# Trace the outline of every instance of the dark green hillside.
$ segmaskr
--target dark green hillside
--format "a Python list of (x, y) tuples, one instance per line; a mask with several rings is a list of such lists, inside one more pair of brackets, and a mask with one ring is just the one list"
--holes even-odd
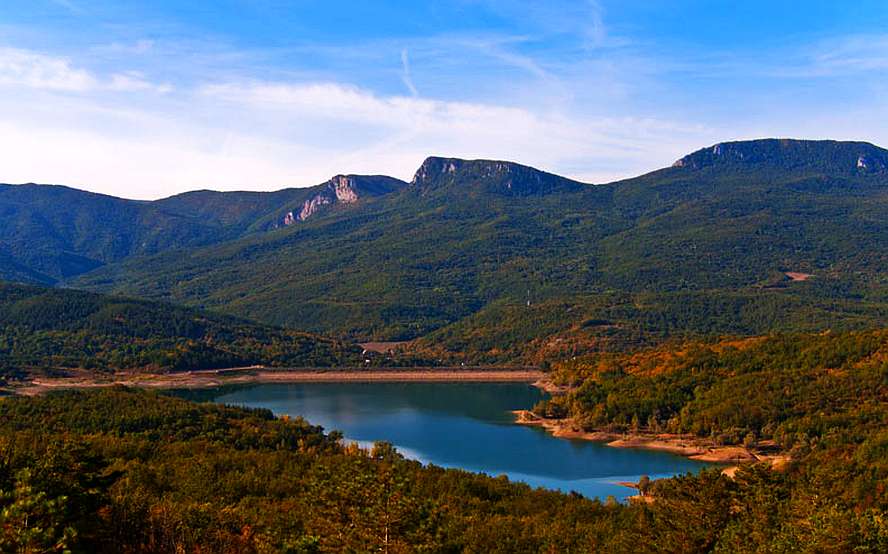
[(471, 351), (480, 361), (595, 348), (603, 342), (629, 344), (665, 336), (863, 327), (884, 321), (888, 299), (888, 174), (881, 169), (887, 151), (865, 143), (764, 140), (719, 145), (685, 157), (681, 164), (634, 179), (600, 186), (584, 185), (514, 163), (429, 158), (409, 188), (342, 210), (327, 211), (288, 229), (189, 251), (187, 258), (176, 252), (126, 261), (92, 272), (77, 285), (193, 304), (319, 332), (364, 338), (401, 339), (424, 337), (429, 347)]
[[(83, 282), (105, 288), (212, 306), (277, 323), (298, 320), (311, 329), (324, 327), (346, 334), (384, 338), (411, 338), (465, 317), (506, 293), (520, 290), (522, 300), (529, 283), (526, 272), (554, 272), (546, 286), (561, 288), (555, 277), (562, 275), (562, 268), (541, 268), (538, 263), (551, 256), (551, 237), (575, 249), (580, 238), (549, 218), (566, 202), (562, 193), (523, 197), (487, 192), (483, 181), (469, 181), (459, 185), (437, 188), (411, 187), (402, 192), (350, 210), (324, 214), (286, 230), (190, 252), (187, 261), (175, 252), (108, 268)], [(584, 186), (574, 195), (587, 195), (592, 201), (606, 192)], [(597, 228), (607, 221), (591, 221), (592, 232), (604, 236)], [(534, 296), (540, 294), (537, 277), (531, 276)]]
[(22, 282), (41, 283), (50, 283), (52, 279), (23, 265), (10, 255), (4, 252), (0, 252), (0, 281)]
[[(304, 204), (320, 196), (331, 203), (320, 206), (327, 209), (340, 202), (335, 193), (335, 183), (342, 181), (340, 192), (353, 193), (355, 203), (390, 194), (407, 185), (400, 180), (385, 176), (337, 175), (329, 181), (313, 187), (285, 189), (273, 192), (235, 192), (193, 191), (150, 203), (155, 208), (184, 217), (196, 217), (219, 224), (227, 230), (228, 236), (217, 237), (216, 242), (247, 233), (273, 230), (284, 226), (287, 213), (292, 212), (299, 213)], [(333, 196), (325, 197), (332, 190)]]
[(549, 194), (559, 192), (577, 192), (584, 189), (587, 185), (529, 167), (509, 162), (486, 160), (464, 160), (453, 158), (430, 157), (426, 159), (415, 175), (412, 185), (425, 194), (435, 191), (447, 190), (451, 194), (470, 191), (513, 196), (525, 196)]
[[(52, 284), (129, 257), (153, 254), (179, 248), (197, 247), (235, 239), (253, 233), (283, 227), (286, 212), (300, 209), (302, 205), (328, 188), (329, 182), (314, 187), (286, 189), (274, 192), (229, 192), (195, 191), (152, 202), (127, 200), (58, 186), (38, 185), (0, 185), (0, 278), (18, 281)], [(355, 202), (390, 193), (405, 185), (400, 181), (386, 177), (347, 176), (353, 184)]]
[(233, 367), (260, 364), (273, 366), (308, 367), (353, 364), (358, 362), (361, 351), (358, 347), (308, 334), (259, 325), (231, 317), (215, 315), (155, 302), (103, 296), (85, 292), (0, 283), (0, 370), (10, 375), (30, 370), (65, 368), (81, 368), (101, 370), (123, 369), (153, 371)]
[(217, 229), (197, 218), (179, 216), (150, 208), (150, 204), (89, 193), (64, 187), (37, 185), (2, 185), (0, 189), (0, 215), (4, 224), (0, 237), (0, 250), (19, 265), (39, 274), (37, 281), (52, 282), (88, 271), (106, 263), (122, 259), (131, 254), (156, 252), (170, 247), (211, 243)]
[[(726, 444), (741, 444), (748, 437), (755, 441), (775, 441), (783, 450), (805, 452), (832, 444), (861, 444), (868, 435), (882, 433), (888, 420), (888, 330), (873, 330), (842, 333), (790, 334), (732, 340), (670, 344), (624, 354), (603, 353), (555, 363), (551, 379), (571, 391), (543, 403), (537, 410), (572, 418), (574, 422), (589, 429), (604, 428), (690, 434), (713, 437)], [(879, 477), (888, 481), (888, 472)]]
[(838, 175), (883, 174), (888, 172), (888, 151), (865, 142), (843, 142), (826, 140), (816, 141), (805, 141), (786, 139), (765, 139), (753, 141), (725, 142), (693, 153), (677, 161), (675, 167), (698, 169), (710, 167), (729, 167), (739, 168), (753, 164), (782, 172), (823, 173)]
[(304, 188), (300, 189), (293, 188), (270, 192), (221, 192), (206, 190), (188, 192), (152, 202), (153, 206), (166, 212), (182, 217), (199, 219), (226, 227), (233, 227), (241, 231), (250, 228), (260, 219), (283, 206), (304, 200), (310, 193), (310, 189)]

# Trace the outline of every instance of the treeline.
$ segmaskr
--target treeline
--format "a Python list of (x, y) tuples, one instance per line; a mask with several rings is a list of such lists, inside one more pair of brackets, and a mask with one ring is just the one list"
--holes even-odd
[(631, 352), (668, 341), (702, 339), (727, 335), (756, 336), (771, 332), (813, 332), (828, 328), (838, 332), (873, 328), (888, 320), (888, 303), (851, 297), (847, 290), (833, 291), (834, 283), (825, 280), (789, 283), (775, 277), (777, 285), (742, 291), (694, 290), (642, 293), (605, 293), (566, 298), (553, 295), (532, 298), (529, 303), (524, 299), (491, 303), (471, 316), (419, 339), (420, 350), (444, 357), (457, 357), (472, 363), (499, 363), (518, 360), (524, 363), (547, 363), (601, 351)]
[(699, 342), (673, 343), (630, 354), (602, 353), (556, 364), (551, 375), (554, 382), (570, 387), (570, 393), (553, 397), (538, 408), (546, 414), (572, 418), (584, 428), (639, 429), (710, 436), (724, 443), (738, 443), (744, 440), (774, 440), (785, 449), (810, 446), (823, 440), (858, 440), (888, 419), (888, 330), (862, 332), (778, 335), (707, 343)]
[(812, 488), (800, 492), (794, 476), (757, 467), (741, 470), (734, 481), (713, 470), (655, 483), (655, 503), (622, 505), (531, 488), (498, 478), (422, 465), (402, 458), (388, 445), (380, 442), (370, 452), (340, 444), (338, 434), (327, 434), (299, 419), (275, 419), (269, 411), (222, 407), (118, 388), (99, 391), (54, 393), (40, 398), (17, 398), (0, 401), (0, 550), (24, 552), (460, 552), (493, 553), (550, 552), (850, 552), (883, 552), (888, 544), (888, 528), (881, 505), (849, 507)]
[[(793, 460), (785, 471), (758, 469), (742, 472), (731, 484), (714, 478), (711, 485), (725, 490), (700, 501), (700, 516), (707, 520), (701, 505), (713, 501), (712, 510), (739, 510), (743, 513), (759, 512), (757, 528), (741, 530), (729, 522), (718, 539), (726, 551), (854, 551), (847, 542), (831, 534), (843, 525), (877, 528), (879, 548), (886, 548), (888, 499), (888, 331), (781, 335), (708, 343), (677, 343), (632, 354), (600, 354), (556, 364), (551, 378), (570, 391), (540, 403), (534, 411), (547, 418), (570, 418), (578, 428), (629, 432), (682, 433), (711, 438), (716, 444), (742, 444), (748, 447), (779, 448)], [(660, 496), (671, 496), (677, 486), (703, 487), (706, 477), (657, 482), (654, 505), (665, 508), (674, 501)], [(737, 504), (737, 489), (756, 489), (758, 507)], [(810, 535), (793, 548), (781, 542), (792, 533)], [(758, 549), (741, 545), (744, 539), (759, 544)], [(818, 529), (835, 529), (815, 540)]]
[(253, 323), (240, 319), (162, 303), (99, 295), (85, 292), (0, 283), (0, 371), (8, 377), (33, 369), (82, 368), (101, 371), (124, 369), (135, 370), (168, 371), (245, 366), (256, 364), (285, 367), (310, 367), (361, 364), (361, 350), (358, 346), (309, 334)]
[(38, 398), (17, 398), (0, 402), (0, 551), (151, 552), (512, 552), (575, 549), (614, 532), (622, 522), (621, 510), (576, 496), (566, 496), (461, 471), (430, 468), (402, 459), (389, 445), (377, 444), (371, 452), (339, 444), (337, 434), (326, 435), (301, 420), (275, 419), (269, 411), (228, 408), (210, 404), (197, 404), (152, 393), (116, 389), (97, 392), (65, 392)]

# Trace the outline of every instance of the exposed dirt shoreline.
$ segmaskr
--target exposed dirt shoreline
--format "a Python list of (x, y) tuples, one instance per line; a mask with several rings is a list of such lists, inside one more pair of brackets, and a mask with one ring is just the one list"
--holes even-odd
[(718, 446), (710, 440), (690, 435), (639, 432), (635, 433), (618, 433), (601, 430), (593, 431), (583, 431), (571, 419), (543, 419), (526, 410), (518, 410), (514, 412), (517, 424), (536, 426), (543, 428), (554, 436), (560, 438), (601, 442), (608, 446), (622, 448), (639, 448), (662, 451), (687, 457), (697, 461), (733, 465), (723, 470), (727, 475), (732, 476), (738, 464), (753, 462), (768, 462), (776, 469), (789, 461), (787, 456), (739, 446)]
[[(554, 436), (560, 438), (600, 442), (612, 447), (623, 448), (639, 448), (667, 452), (703, 462), (722, 464), (726, 466), (722, 472), (732, 479), (740, 464), (760, 462), (768, 463), (774, 469), (780, 469), (790, 462), (790, 457), (779, 450), (773, 441), (762, 441), (754, 448), (736, 445), (719, 445), (710, 439), (689, 435), (647, 432), (641, 431), (626, 433), (603, 430), (585, 430), (571, 419), (544, 419), (528, 410), (513, 411), (517, 424), (541, 427)], [(533, 385), (553, 395), (569, 393), (569, 387), (559, 386), (547, 378), (542, 378)], [(628, 482), (623, 485), (632, 486)]]
[(64, 377), (37, 377), (28, 382), (8, 387), (7, 391), (22, 395), (37, 395), (53, 390), (106, 387), (118, 385), (152, 389), (207, 388), (229, 385), (272, 383), (329, 382), (523, 382), (532, 383), (542, 379), (543, 373), (535, 369), (521, 368), (389, 368), (382, 369), (340, 368), (278, 369), (259, 367), (249, 367), (156, 374), (145, 374), (121, 372), (109, 375), (97, 375), (87, 372), (74, 372)]
[(681, 455), (699, 461), (721, 463), (748, 461), (756, 459), (752, 453), (743, 447), (720, 447), (709, 444), (705, 440), (690, 436), (665, 434), (627, 433), (617, 433), (603, 430), (589, 431), (580, 430), (571, 419), (543, 419), (526, 410), (513, 411), (516, 416), (516, 423), (542, 427), (556, 437), (570, 439), (587, 440), (605, 443), (609, 446), (625, 448), (644, 448), (654, 450), (659, 450)]

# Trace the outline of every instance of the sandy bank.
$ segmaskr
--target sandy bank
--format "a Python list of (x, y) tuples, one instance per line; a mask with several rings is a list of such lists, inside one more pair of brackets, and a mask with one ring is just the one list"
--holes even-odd
[(227, 385), (273, 383), (338, 382), (523, 382), (532, 383), (543, 377), (541, 372), (525, 368), (416, 368), (394, 369), (294, 369), (234, 368), (232, 369), (208, 370), (162, 374), (138, 374), (121, 372), (111, 375), (96, 375), (83, 372), (68, 377), (48, 378), (39, 378), (8, 389), (17, 394), (30, 395), (40, 394), (50, 390), (103, 387), (119, 385), (133, 387), (167, 389), (176, 388), (209, 388)]
[[(788, 460), (787, 456), (769, 455), (741, 446), (717, 446), (710, 440), (690, 435), (682, 435), (659, 433), (617, 433), (605, 431), (582, 431), (571, 419), (543, 419), (526, 410), (514, 411), (517, 424), (537, 426), (544, 428), (554, 436), (562, 438), (597, 441), (612, 447), (625, 448), (642, 448), (667, 452), (687, 457), (694, 460), (713, 463), (738, 464), (747, 462), (766, 461), (771, 463), (775, 468), (784, 465)], [(727, 468), (728, 474), (732, 474), (731, 468)]]

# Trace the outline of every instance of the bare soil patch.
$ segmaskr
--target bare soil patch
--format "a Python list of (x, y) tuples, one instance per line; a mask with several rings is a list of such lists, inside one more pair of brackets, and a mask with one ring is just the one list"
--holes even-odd
[[(517, 424), (540, 426), (556, 437), (601, 442), (608, 446), (620, 448), (639, 448), (663, 451), (687, 457), (694, 460), (713, 463), (734, 464), (762, 461), (768, 462), (776, 469), (788, 463), (788, 456), (755, 450), (735, 445), (725, 446), (717, 445), (711, 440), (691, 435), (640, 432), (634, 433), (619, 433), (603, 430), (584, 431), (570, 419), (543, 419), (526, 410), (519, 410), (514, 412)], [(734, 471), (729, 471), (725, 474), (732, 475)]]
[(785, 272), (784, 274), (793, 282), (799, 281), (799, 282), (808, 280), (814, 275), (800, 272)]
[(187, 388), (209, 388), (227, 385), (240, 384), (319, 382), (523, 382), (532, 383), (544, 377), (541, 371), (528, 368), (429, 368), (377, 369), (348, 368), (334, 369), (327, 368), (307, 369), (272, 369), (259, 367), (193, 371), (163, 374), (138, 374), (122, 372), (109, 375), (93, 375), (81, 372), (70, 377), (39, 377), (7, 389), (17, 394), (34, 395), (52, 390), (120, 386), (162, 389)]
[(406, 341), (391, 341), (389, 342), (371, 342), (359, 343), (359, 345), (366, 351), (374, 352), (382, 354), (390, 353), (395, 351), (402, 347), (406, 346), (410, 342)]

